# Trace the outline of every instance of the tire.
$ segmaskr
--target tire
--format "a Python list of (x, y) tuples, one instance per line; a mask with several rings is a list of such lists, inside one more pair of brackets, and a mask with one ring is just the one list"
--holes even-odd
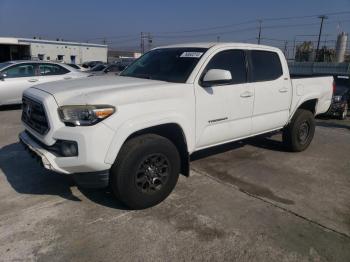
[(111, 170), (111, 187), (113, 192), (118, 199), (127, 206), (132, 209), (144, 209), (155, 205), (161, 202), (169, 195), (176, 185), (180, 171), (180, 155), (175, 145), (167, 139), (161, 136), (153, 134), (146, 134), (130, 139), (123, 145)]
[(343, 112), (340, 113), (339, 119), (342, 120), (346, 120), (348, 111), (348, 104), (346, 104), (344, 108)]
[(315, 128), (315, 119), (313, 113), (307, 110), (303, 109), (298, 109), (295, 113), (290, 123), (284, 128), (283, 133), (283, 142), (287, 149), (293, 152), (300, 152), (306, 150), (310, 144), (314, 136)]

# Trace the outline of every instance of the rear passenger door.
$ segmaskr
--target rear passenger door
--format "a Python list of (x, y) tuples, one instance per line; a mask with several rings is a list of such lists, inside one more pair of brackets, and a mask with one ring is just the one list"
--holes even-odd
[(292, 97), (291, 86), (289, 78), (289, 75), (285, 75), (282, 67), (281, 58), (279, 54), (275, 52), (269, 51), (252, 50), (248, 51), (249, 63), (249, 75), (250, 81), (254, 89), (255, 97), (252, 121), (252, 133), (255, 134), (283, 127), (287, 122), (289, 117), (289, 111)]
[[(247, 136), (249, 136), (251, 129), (251, 120), (253, 108), (254, 95), (254, 91), (251, 86), (247, 81), (247, 67), (245, 51), (233, 49), (229, 50), (220, 51), (208, 58), (204, 69), (195, 87), (196, 93), (196, 148), (202, 148)], [(232, 76), (232, 82), (224, 84), (214, 84), (208, 87), (201, 85), (201, 80), (209, 69), (220, 69), (230, 71)]]

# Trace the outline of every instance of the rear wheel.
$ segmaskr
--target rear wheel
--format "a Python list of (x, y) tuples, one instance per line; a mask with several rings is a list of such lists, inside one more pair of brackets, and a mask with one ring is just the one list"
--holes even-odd
[(133, 138), (127, 141), (122, 148), (111, 171), (111, 186), (115, 195), (126, 205), (133, 209), (141, 209), (153, 206), (165, 199), (171, 193), (177, 182), (180, 170), (180, 157), (177, 149), (173, 143), (164, 137), (152, 134), (148, 134)]
[(283, 141), (285, 145), (289, 150), (293, 152), (297, 152), (304, 151), (310, 144), (314, 136), (315, 128), (315, 121), (313, 113), (307, 110), (303, 109), (298, 109), (294, 115), (290, 123), (285, 128), (283, 131)]

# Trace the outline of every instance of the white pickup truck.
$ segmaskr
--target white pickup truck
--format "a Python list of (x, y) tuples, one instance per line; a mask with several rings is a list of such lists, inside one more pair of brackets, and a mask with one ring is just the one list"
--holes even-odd
[(105, 187), (109, 185), (118, 199), (131, 208), (138, 209), (153, 206), (167, 197), (176, 185), (179, 174), (189, 176), (189, 157), (194, 151), (282, 129), (285, 146), (292, 151), (304, 151), (313, 139), (315, 128), (314, 116), (327, 111), (331, 103), (333, 77), (323, 77), (291, 79), (285, 57), (279, 49), (267, 46), (235, 43), (199, 43), (168, 46), (154, 49), (141, 57), (118, 76), (96, 77), (37, 85), (24, 91), (22, 119), (25, 129), (19, 136), (22, 143), (46, 168), (60, 173), (73, 175), (79, 185), (87, 187)]

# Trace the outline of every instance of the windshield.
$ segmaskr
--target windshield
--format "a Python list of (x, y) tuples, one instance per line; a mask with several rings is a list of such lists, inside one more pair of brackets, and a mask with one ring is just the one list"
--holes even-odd
[(187, 79), (203, 54), (208, 50), (204, 48), (164, 48), (162, 49), (156, 49), (149, 52), (144, 55), (126, 68), (121, 75), (122, 76), (151, 79), (171, 82), (180, 83), (185, 83)]
[(1, 70), (6, 67), (13, 64), (14, 63), (7, 62), (3, 62), (5, 63), (0, 63), (0, 70)]

